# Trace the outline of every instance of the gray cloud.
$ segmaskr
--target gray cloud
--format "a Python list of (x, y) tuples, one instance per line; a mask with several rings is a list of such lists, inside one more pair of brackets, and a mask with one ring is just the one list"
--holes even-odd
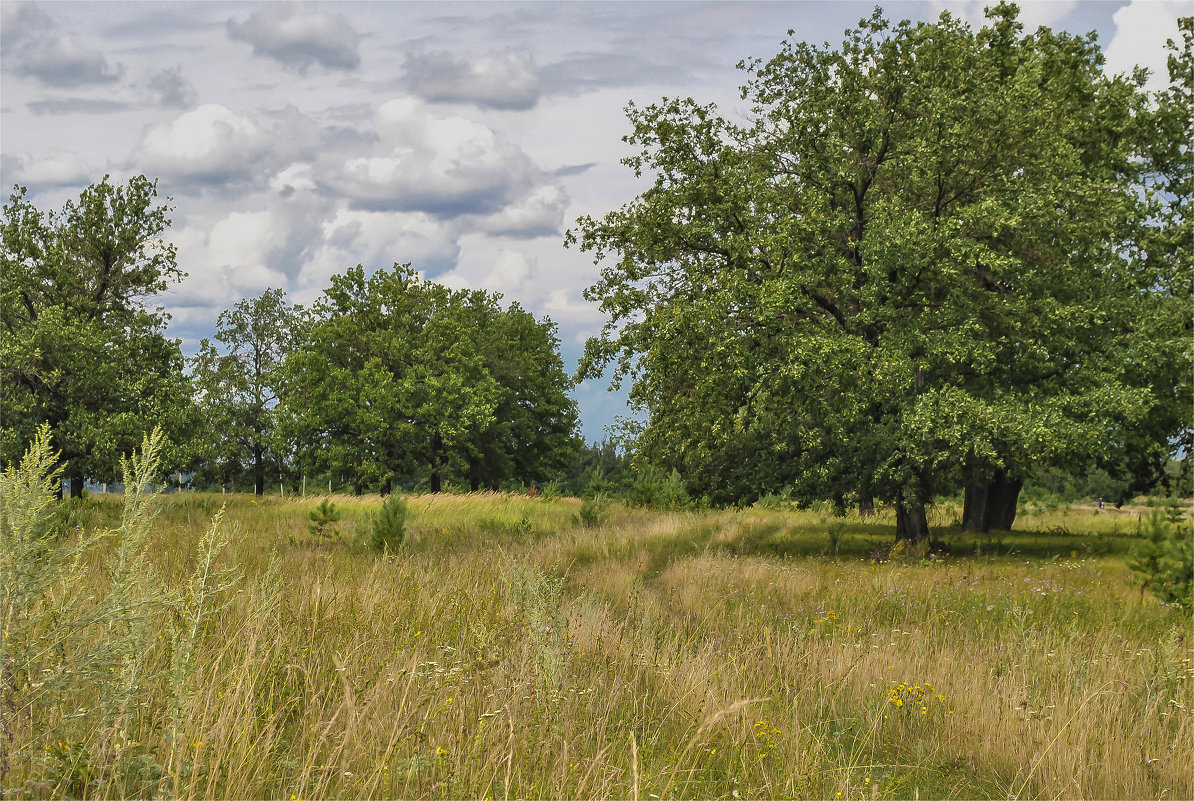
[(587, 162), (587, 163), (572, 165), (561, 167), (553, 171), (553, 174), (558, 177), (565, 177), (582, 174), (597, 166), (597, 162)]
[(228, 34), (234, 39), (249, 43), (256, 55), (270, 57), (288, 68), (304, 73), (315, 63), (327, 69), (354, 70), (360, 65), (359, 46), (360, 35), (349, 26), (342, 16), (334, 16), (318, 11), (312, 3), (272, 3), (252, 13), (244, 23), (231, 19), (227, 23)]
[(159, 107), (166, 108), (189, 109), (195, 105), (198, 94), (193, 84), (186, 78), (182, 74), (180, 65), (176, 67), (158, 70), (152, 74), (148, 81), (147, 87), (149, 92)]
[(673, 65), (659, 63), (636, 51), (622, 52), (578, 52), (545, 66), (539, 70), (540, 83), (545, 94), (562, 94), (573, 95), (597, 89), (613, 87), (629, 87), (673, 81), (678, 77)]
[(437, 51), (409, 54), (405, 60), (406, 82), (411, 91), (431, 102), (462, 102), (490, 108), (509, 110), (526, 110), (534, 107), (540, 96), (539, 82), (531, 59), (527, 54), (508, 49), (474, 56), (459, 55), (446, 51)]
[(112, 66), (101, 53), (88, 49), (72, 36), (64, 35), (59, 37), (39, 38), (24, 43), (20, 50), (17, 70), (49, 86), (64, 88), (75, 88), (88, 85), (113, 83), (121, 78), (124, 69), (119, 65)]
[(9, 52), (22, 43), (50, 32), (55, 27), (52, 21), (35, 3), (17, 0), (0, 4), (0, 47)]
[(122, 101), (77, 97), (67, 97), (28, 102), (25, 106), (36, 115), (95, 114), (107, 114), (127, 111), (136, 107), (132, 104)]

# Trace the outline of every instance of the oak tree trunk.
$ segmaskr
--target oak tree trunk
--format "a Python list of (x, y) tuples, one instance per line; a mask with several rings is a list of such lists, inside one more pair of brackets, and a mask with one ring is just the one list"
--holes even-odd
[(929, 530), (927, 522), (927, 516), (924, 502), (917, 499), (904, 500), (898, 499), (896, 505), (896, 529), (897, 539), (907, 540), (913, 543), (923, 542), (929, 540)]
[(860, 495), (858, 507), (860, 516), (866, 517), (875, 515), (874, 501), (873, 496), (866, 494)]
[(1010, 478), (1000, 471), (991, 481), (973, 483), (966, 488), (963, 515), (963, 529), (972, 532), (987, 532), (993, 530), (1011, 530), (1016, 514), (1019, 494), (1023, 485), (1023, 478)]
[(70, 495), (71, 498), (80, 498), (82, 495), (84, 480), (81, 469), (77, 469), (69, 471)]
[(253, 459), (254, 491), (254, 495), (261, 496), (264, 494), (265, 474), (265, 467), (262, 449), (258, 446), (254, 446), (252, 451)]

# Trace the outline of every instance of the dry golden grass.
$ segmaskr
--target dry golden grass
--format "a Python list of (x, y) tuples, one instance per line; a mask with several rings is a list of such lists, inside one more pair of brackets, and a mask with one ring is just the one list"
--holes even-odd
[[(339, 542), (311, 542), (304, 521), (318, 500), (171, 495), (149, 553), (163, 583), (183, 587), (209, 516), (224, 501), (231, 544), (222, 559), (246, 575), (202, 634), (181, 751), (172, 757), (161, 724), (169, 688), (163, 680), (145, 684), (129, 741), (163, 771), (139, 784), (118, 781), (130, 764), (99, 745), (101, 733), (65, 726), (62, 743), (13, 762), (4, 797), (63, 795), (71, 758), (76, 794), (103, 798), (129, 791), (193, 798), (766, 798), (787, 797), (1194, 798), (1194, 675), (1188, 615), (1141, 595), (1123, 561), (1124, 539), (1073, 532), (1105, 531), (1091, 511), (1066, 513), (1066, 532), (1045, 537), (949, 538), (954, 556), (927, 562), (874, 564), (865, 557), (891, 535), (883, 522), (848, 521), (834, 557), (823, 515), (790, 511), (666, 513), (620, 510), (600, 529), (575, 527), (578, 501), (487, 495), (411, 497), (407, 548), (387, 560), (363, 549), (364, 521), (378, 499), (334, 498), (346, 513)], [(34, 726), (56, 725), (83, 699), (66, 697), (36, 712)], [(164, 640), (143, 644), (151, 666), (169, 658)], [(270, 549), (278, 550), (279, 585), (266, 580)], [(102, 592), (102, 570), (82, 589)], [(17, 735), (36, 742), (39, 733), (28, 726)]]

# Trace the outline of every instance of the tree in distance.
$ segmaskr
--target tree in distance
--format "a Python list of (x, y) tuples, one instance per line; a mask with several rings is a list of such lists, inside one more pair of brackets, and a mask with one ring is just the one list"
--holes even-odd
[(287, 305), (282, 289), (270, 289), (257, 298), (242, 300), (218, 316), (215, 339), (219, 346), (205, 338), (192, 362), (192, 375), (197, 394), (197, 402), (215, 440), (203, 443), (206, 447), (199, 472), (201, 478), (228, 486), (245, 473), (250, 474), (255, 495), (263, 494), (267, 473), (276, 477), (285, 466), (289, 450), (279, 437), (275, 417), (282, 377), (281, 366), (301, 331), (304, 317), (302, 307)]
[(409, 485), (424, 482), (435, 493), (451, 478), (466, 481), (474, 488), (499, 486), (505, 480), (540, 480), (553, 465), (566, 463), (575, 444), (576, 415), (551, 322), (540, 323), (516, 306), (502, 311), (496, 297), (482, 292), (455, 291), (421, 279), (408, 263), (367, 275), (360, 265), (332, 278), (332, 285), (314, 305), (310, 326), (285, 361), (282, 406), (284, 427), (302, 465), (362, 491), (369, 487), (388, 494), (397, 480)]
[(583, 216), (566, 241), (594, 253), (603, 273), (586, 294), (610, 316), (601, 336), (589, 340), (577, 377), (595, 378), (611, 365), (649, 418), (637, 447), (643, 458), (665, 470), (679, 469), (693, 494), (738, 504), (786, 488), (802, 499), (884, 498), (895, 505), (898, 537), (919, 541), (929, 537), (925, 506), (934, 496), (966, 489), (966, 522), (977, 529), (1010, 528), (1024, 475), (1033, 465), (1112, 464), (1145, 441), (1158, 468), (1174, 436), (1190, 429), (1190, 348), (1176, 348), (1189, 300), (1188, 263), (1149, 256), (1145, 246), (1158, 221), (1143, 172), (1147, 147), (1157, 139), (1143, 76), (1107, 76), (1095, 38), (1041, 29), (1025, 36), (1014, 4), (1000, 3), (977, 32), (945, 12), (935, 24), (889, 23), (877, 9), (835, 48), (786, 41), (775, 58), (741, 63), (750, 76), (742, 91), (753, 116), (737, 123), (688, 98), (628, 109), (631, 143), (642, 149), (624, 163), (656, 182), (631, 203), (598, 219)]
[[(190, 394), (178, 341), (163, 336), (168, 314), (151, 304), (154, 297), (185, 276), (176, 264), (175, 248), (162, 238), (170, 223), (168, 203), (158, 203), (156, 184), (143, 176), (132, 177), (125, 186), (113, 185), (106, 176), (56, 212), (41, 212), (26, 198), (27, 190), (17, 186), (4, 207), (0, 259), (0, 421), (0, 460), (14, 464), (42, 422), (50, 424), (54, 447), (61, 451), (72, 496), (81, 495), (84, 478), (113, 481), (120, 454), (132, 451), (142, 438), (146, 421), (159, 422), (177, 444), (190, 426)], [(184, 459), (176, 445), (173, 461)]]

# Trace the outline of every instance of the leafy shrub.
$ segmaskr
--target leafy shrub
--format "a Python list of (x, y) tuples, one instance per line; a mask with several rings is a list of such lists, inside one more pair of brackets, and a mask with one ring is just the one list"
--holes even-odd
[(608, 499), (601, 495), (597, 495), (592, 498), (583, 501), (577, 515), (573, 516), (573, 524), (588, 528), (600, 526), (607, 521), (611, 514), (610, 503)]
[(1152, 591), (1157, 598), (1166, 603), (1177, 603), (1187, 610), (1194, 607), (1194, 595), (1191, 590), (1194, 583), (1194, 545), (1192, 541), (1189, 521), (1180, 520), (1173, 522), (1159, 509), (1154, 509), (1144, 522), (1141, 532), (1143, 540), (1133, 551), (1129, 565), (1141, 580), (1142, 590), (1146, 588)]
[(371, 528), (370, 545), (374, 550), (384, 553), (394, 553), (401, 547), (405, 538), (405, 524), (407, 512), (407, 505), (404, 499), (391, 493), (386, 499), (377, 514), (371, 517)]
[(334, 524), (341, 519), (341, 513), (336, 509), (335, 505), (325, 498), (308, 516), (310, 520), (309, 530), (312, 535), (322, 538), (331, 538), (337, 533)]

